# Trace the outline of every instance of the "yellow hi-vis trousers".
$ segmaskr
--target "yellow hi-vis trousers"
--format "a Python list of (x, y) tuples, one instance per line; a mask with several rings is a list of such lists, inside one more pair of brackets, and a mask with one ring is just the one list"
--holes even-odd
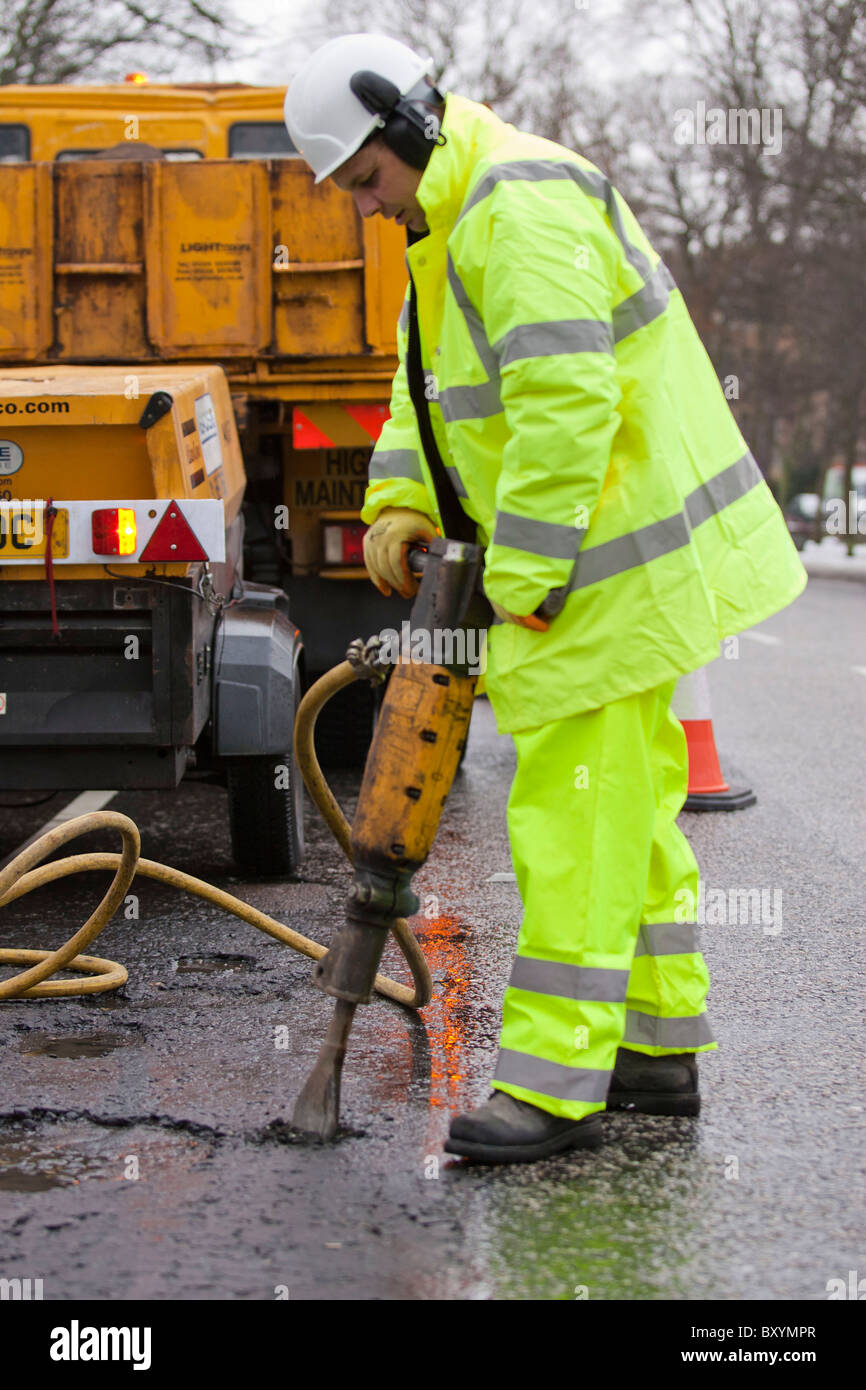
[(676, 681), (672, 681), (580, 714), (514, 734), (518, 765), (508, 804), (508, 823), (514, 868), (524, 907), (517, 953), (503, 1005), (503, 1025), (493, 1086), (554, 1114), (579, 1118), (604, 1108), (618, 1046), (654, 1056), (716, 1048), (704, 1009), (710, 977), (695, 940), (699, 870), (690, 846), (675, 822), (687, 792), (688, 756), (684, 730), (669, 708)]

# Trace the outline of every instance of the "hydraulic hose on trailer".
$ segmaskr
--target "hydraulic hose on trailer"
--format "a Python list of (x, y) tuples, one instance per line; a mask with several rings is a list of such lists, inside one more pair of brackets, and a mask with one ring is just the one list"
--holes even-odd
[[(125, 983), (129, 974), (122, 965), (102, 958), (79, 954), (97, 937), (120, 906), (136, 873), (199, 896), (226, 910), (311, 959), (318, 960), (327, 954), (327, 948), (217, 887), (167, 865), (140, 858), (140, 835), (134, 821), (119, 812), (101, 811), (80, 816), (39, 837), (0, 872), (0, 907), (48, 883), (82, 871), (98, 869), (114, 871), (114, 879), (91, 917), (58, 951), (0, 949), (0, 963), (30, 967), (0, 983), (0, 999), (71, 996), (114, 990)], [(314, 749), (314, 726), (320, 710), (329, 699), (360, 676), (346, 660), (321, 677), (305, 695), (299, 707), (295, 731), (295, 751), (305, 786), (350, 862), (351, 829), (321, 771)], [(430, 1001), (433, 981), (422, 951), (404, 919), (396, 919), (390, 927), (412, 974), (412, 988), (378, 973), (375, 982), (376, 993), (416, 1010)], [(122, 835), (122, 853), (84, 853), (42, 865), (43, 860), (73, 838), (100, 829), (115, 829)], [(61, 970), (78, 970), (89, 978), (59, 981), (48, 978)]]

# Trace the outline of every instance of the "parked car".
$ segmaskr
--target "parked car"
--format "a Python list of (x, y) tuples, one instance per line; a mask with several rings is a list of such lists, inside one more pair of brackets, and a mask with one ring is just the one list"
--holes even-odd
[(806, 540), (815, 537), (815, 527), (820, 501), (818, 493), (799, 493), (794, 496), (787, 505), (784, 515), (791, 535), (798, 550), (803, 550)]

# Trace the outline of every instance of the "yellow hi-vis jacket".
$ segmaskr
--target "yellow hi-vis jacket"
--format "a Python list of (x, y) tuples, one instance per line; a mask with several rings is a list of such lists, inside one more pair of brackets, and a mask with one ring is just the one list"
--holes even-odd
[[(719, 656), (719, 641), (779, 611), (802, 591), (807, 577), (777, 505), (743, 439), (680, 293), (625, 202), (596, 167), (573, 151), (505, 124), (483, 106), (449, 92), (442, 129), (448, 143), (435, 147), (417, 191), (430, 233), (407, 249), (407, 264), (416, 286), (422, 354), (432, 427), (450, 478), (486, 549), (485, 589), (490, 599), (519, 616), (533, 612), (553, 588), (570, 587), (564, 607), (545, 634), (500, 622), (489, 629), (486, 684), (501, 732), (522, 730), (608, 703), (704, 665)], [(416, 507), (441, 524), (405, 376), (408, 296), (399, 323), (400, 363), (393, 385), (390, 416), (373, 451), (362, 519), (370, 525), (384, 506)]]

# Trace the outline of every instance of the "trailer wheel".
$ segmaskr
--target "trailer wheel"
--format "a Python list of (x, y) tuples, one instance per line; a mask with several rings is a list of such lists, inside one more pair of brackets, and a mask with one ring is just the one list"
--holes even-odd
[(303, 785), (293, 754), (250, 757), (228, 760), (228, 778), (229, 818), (233, 856), (242, 872), (258, 876), (290, 877), (297, 874), (304, 856)]
[[(233, 855), (239, 868), (245, 873), (265, 877), (291, 877), (297, 875), (304, 856), (304, 820), (305, 798), (303, 782), (293, 751), (280, 754), (231, 758), (226, 760), (230, 831)], [(296, 665), (294, 683), (294, 720), (301, 700), (301, 673)]]

